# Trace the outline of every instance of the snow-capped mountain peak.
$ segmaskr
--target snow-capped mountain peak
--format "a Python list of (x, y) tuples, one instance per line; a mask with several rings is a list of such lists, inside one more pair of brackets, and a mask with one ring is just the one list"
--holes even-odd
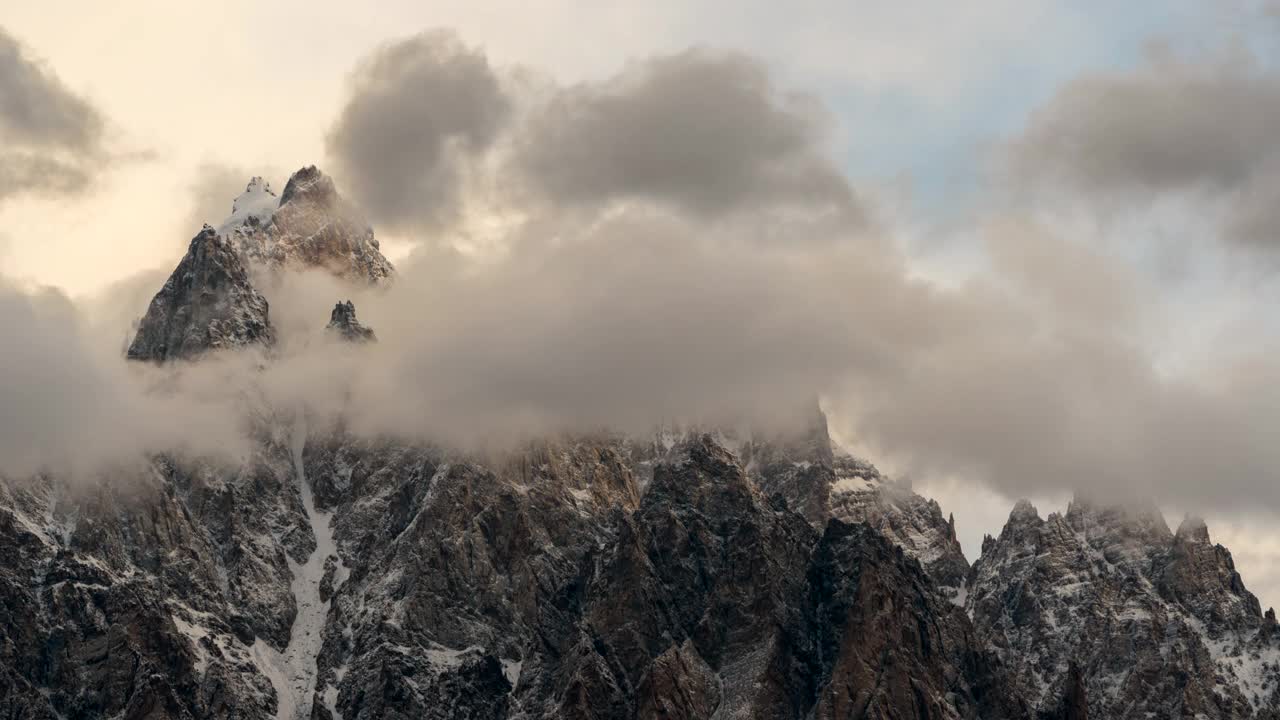
[(217, 233), (224, 236), (242, 226), (248, 225), (252, 228), (265, 227), (280, 204), (280, 199), (271, 189), (269, 182), (260, 176), (254, 176), (248, 183), (244, 192), (233, 200), (231, 213), (217, 228)]
[(356, 209), (340, 195), (332, 179), (314, 166), (307, 166), (295, 172), (288, 180), (275, 206), (270, 207), (275, 197), (264, 184), (251, 182), (245, 195), (244, 212), (250, 220), (235, 222), (236, 211), (224, 226), (233, 233), (236, 244), (251, 261), (275, 272), (313, 268), (324, 269), (345, 280), (361, 284), (376, 285), (389, 282), (395, 273), (393, 266), (383, 255), (372, 228)]

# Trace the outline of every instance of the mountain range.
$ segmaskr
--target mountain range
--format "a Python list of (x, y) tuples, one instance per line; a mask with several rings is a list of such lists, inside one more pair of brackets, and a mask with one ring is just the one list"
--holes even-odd
[[(548, 436), (503, 453), (480, 453), (429, 442), (356, 434), (339, 423), (313, 429), (303, 414), (263, 407), (246, 420), (252, 451), (240, 462), (163, 452), (132, 466), (108, 468), (88, 487), (51, 474), (0, 478), (0, 718), (154, 720), (207, 718), (353, 720), (380, 718), (831, 718), (1189, 718), (1280, 718), (1280, 634), (1202, 521), (1190, 516), (1172, 531), (1157, 509), (1075, 499), (1064, 513), (1044, 516), (1023, 500), (970, 564), (942, 507), (834, 444), (816, 400), (803, 427), (785, 432), (669, 425), (641, 435), (606, 432)], [(353, 287), (378, 289), (400, 281), (368, 224), (322, 171), (307, 166), (292, 175), (278, 197), (260, 177), (251, 180), (223, 223), (203, 226), (139, 322), (126, 356), (138, 363), (197, 363), (210, 353), (272, 347), (278, 340), (261, 279), (306, 269), (322, 271)], [(350, 300), (315, 308), (316, 325), (355, 351), (380, 341)]]

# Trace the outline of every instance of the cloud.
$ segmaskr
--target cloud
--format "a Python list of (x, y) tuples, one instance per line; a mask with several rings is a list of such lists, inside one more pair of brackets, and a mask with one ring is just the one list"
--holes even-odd
[(636, 198), (669, 203), (686, 212), (709, 218), (760, 204), (826, 207), (855, 218), (862, 212), (847, 181), (822, 151), (824, 114), (813, 97), (779, 92), (761, 63), (741, 54), (691, 50), (638, 62), (605, 82), (563, 88), (537, 110), (518, 141), (515, 164), (524, 171), (534, 189), (558, 205), (596, 205), (610, 200)]
[(824, 148), (827, 116), (814, 97), (779, 91), (761, 63), (745, 55), (697, 49), (646, 59), (603, 81), (562, 87), (527, 70), (498, 71), (479, 50), (466, 47), (450, 33), (435, 30), (383, 48), (363, 62), (353, 81), (351, 94), (328, 137), (329, 152), (357, 202), (367, 210), (374, 223), (395, 230), (437, 231), (458, 221), (469, 203), (490, 213), (592, 212), (618, 202), (639, 201), (667, 206), (707, 220), (782, 208), (809, 214), (820, 212), (840, 223), (863, 226), (865, 209)]
[(1005, 255), (1004, 268), (948, 298), (947, 331), (930, 344), (899, 348), (899, 373), (860, 377), (841, 405), (859, 437), (918, 477), (958, 475), (987, 484), (1006, 496), (1048, 495), (1078, 489), (1096, 497), (1161, 499), (1199, 508), (1239, 509), (1258, 502), (1275, 508), (1280, 499), (1274, 480), (1280, 453), (1266, 437), (1280, 412), (1279, 376), (1266, 358), (1266, 349), (1238, 357), (1225, 348), (1199, 369), (1171, 375), (1158, 371), (1155, 355), (1143, 344), (1141, 332), (1159, 326), (1162, 320), (1154, 311), (1154, 291), (1085, 245), (1066, 243), (1033, 226), (1016, 223), (1017, 237), (1002, 237), (1011, 227), (998, 225), (990, 230), (995, 256)]
[[(540, 434), (605, 428), (642, 434), (664, 421), (786, 426), (810, 396), (821, 394), (838, 425), (873, 456), (918, 479), (962, 477), (1005, 496), (1056, 496), (1074, 490), (1121, 500), (1148, 496), (1205, 510), (1280, 503), (1274, 476), (1280, 454), (1268, 436), (1280, 413), (1280, 378), (1263, 357), (1217, 356), (1199, 372), (1163, 375), (1139, 336), (1160, 321), (1153, 289), (1088, 246), (1018, 217), (988, 224), (992, 271), (951, 289), (910, 278), (902, 259), (885, 245), (834, 239), (786, 244), (756, 243), (734, 228), (643, 206), (559, 222), (556, 244), (512, 240), (508, 254), (478, 259), (446, 250), (425, 250), (403, 266), (398, 283), (387, 293), (356, 291), (317, 277), (292, 276), (268, 293), (274, 313), (286, 325), (279, 358), (261, 382), (273, 402), (305, 405), (314, 417), (343, 416), (355, 432), (423, 437), (461, 446), (500, 445)], [(372, 347), (316, 350), (327, 311), (335, 299), (350, 296), (381, 341)]]
[[(608, 428), (644, 433), (658, 422), (676, 420), (709, 422), (776, 421), (854, 368), (888, 364), (884, 338), (912, 332), (897, 322), (922, 302), (902, 281), (896, 267), (852, 244), (826, 254), (798, 253), (782, 247), (745, 251), (738, 237), (722, 237), (706, 227), (664, 212), (630, 210), (580, 224), (558, 227), (559, 244), (513, 243), (514, 250), (502, 260), (481, 262), (432, 255), (402, 269), (402, 279), (390, 294), (359, 305), (384, 341), (370, 353), (384, 362), (355, 375), (362, 383), (355, 392), (370, 430), (429, 426), (430, 434), (503, 437), (545, 431)], [(856, 307), (847, 288), (858, 287)]]
[[(1280, 456), (1269, 434), (1280, 414), (1280, 378), (1264, 359), (1244, 363), (1224, 356), (1202, 375), (1162, 376), (1131, 332), (1147, 323), (1144, 289), (1088, 251), (1024, 222), (996, 223), (989, 230), (998, 273), (950, 290), (909, 278), (900, 259), (880, 246), (853, 242), (774, 244), (745, 241), (735, 231), (649, 208), (634, 208), (559, 226), (562, 243), (514, 243), (506, 256), (477, 259), (444, 250), (425, 250), (405, 265), (395, 286), (385, 293), (348, 287), (323, 274), (288, 274), (279, 285), (262, 282), (282, 341), (267, 364), (255, 355), (224, 355), (160, 370), (123, 365), (116, 333), (89, 334), (64, 297), (7, 288), (0, 298), (5, 337), (0, 395), (6, 409), (0, 448), (5, 473), (74, 459), (79, 465), (172, 445), (211, 451), (243, 435), (244, 397), (287, 416), (304, 408), (318, 424), (342, 414), (356, 433), (435, 440), (467, 448), (507, 444), (547, 433), (605, 428), (644, 434), (662, 420), (785, 425), (806, 399), (820, 393), (847, 435), (916, 479), (961, 476), (1008, 496), (1057, 494), (1066, 488), (1113, 496), (1149, 495), (1206, 511), (1280, 503), (1273, 475)], [(322, 334), (333, 301), (349, 297), (381, 340), (373, 346), (334, 346)], [(134, 283), (117, 294), (137, 304)]]
[(1226, 230), (1229, 236), (1250, 246), (1264, 248), (1280, 245), (1280, 162), (1274, 167), (1270, 167), (1260, 173), (1237, 192), (1227, 219)]
[(352, 78), (350, 96), (327, 137), (327, 150), (337, 164), (337, 172), (375, 223), (403, 230), (431, 229), (450, 223), (459, 214), (460, 184), (469, 157), (491, 144), (509, 113), (509, 103), (496, 73), (481, 51), (465, 46), (451, 31), (435, 30), (381, 48), (363, 62)]
[(0, 348), (0, 364), (6, 369), (0, 381), (0, 449), (0, 472), (19, 476), (45, 470), (79, 478), (99, 472), (110, 465), (133, 462), (144, 453), (168, 450), (222, 456), (244, 450), (244, 432), (238, 411), (215, 382), (188, 382), (181, 393), (155, 391), (170, 371), (160, 372), (133, 364), (128, 366), (114, 344), (103, 343), (90, 329), (81, 311), (65, 296), (54, 289), (22, 287), (0, 276), (0, 333), (7, 339)]
[(47, 154), (6, 150), (0, 152), (0, 199), (24, 192), (30, 192), (57, 195), (67, 195), (79, 192), (87, 188), (95, 168)]
[(1052, 177), (1080, 187), (1093, 187), (1103, 192), (1139, 189), (1158, 191), (1195, 187), (1232, 188), (1245, 181), (1273, 159), (1280, 147), (1271, 131), (1280, 115), (1280, 84), (1275, 77), (1240, 60), (1203, 65), (1169, 58), (1152, 60), (1133, 71), (1087, 75), (1068, 83), (1034, 116), (1023, 138), (1015, 147), (1017, 168), (1028, 175)]
[[(1265, 355), (1237, 357), (1224, 348), (1195, 370), (1162, 373), (1143, 336), (1172, 320), (1161, 315), (1160, 292), (1099, 248), (1023, 217), (991, 218), (984, 226), (986, 269), (948, 287), (922, 280), (886, 234), (829, 214), (855, 195), (842, 178), (812, 186), (779, 169), (811, 168), (819, 179), (834, 166), (811, 119), (822, 111), (779, 94), (752, 62), (695, 51), (640, 63), (602, 83), (549, 90), (549, 104), (520, 109), (488, 142), (504, 166), (545, 184), (485, 199), (506, 212), (485, 252), (422, 243), (385, 293), (346, 287), (325, 276), (288, 274), (278, 283), (262, 281), (281, 340), (270, 362), (224, 354), (155, 378), (94, 355), (94, 347), (118, 353), (118, 331), (106, 343), (86, 336), (74, 322), (16, 322), (11, 377), (0, 376), (5, 407), (32, 408), (48, 441), (38, 444), (20, 423), (5, 428), (0, 462), (37, 466), (36, 460), (108, 445), (120, 451), (233, 435), (241, 428), (210, 397), (252, 397), (285, 412), (304, 407), (318, 421), (342, 413), (356, 432), (433, 439), (470, 447), (552, 432), (607, 428), (644, 433), (661, 421), (785, 423), (795, 407), (817, 393), (855, 440), (918, 478), (962, 476), (1006, 495), (1044, 495), (1075, 487), (1096, 495), (1150, 493), (1167, 502), (1224, 509), (1242, 503), (1280, 504), (1274, 473), (1280, 454), (1268, 433), (1280, 417), (1280, 380)], [(354, 87), (396, 110), (375, 78), (433, 76), (453, 62), (489, 68), (479, 55), (452, 40), (418, 38), (383, 51), (365, 64)], [(474, 190), (464, 170), (440, 172), (441, 155), (423, 151), (412, 133), (398, 138), (418, 161), (391, 169), (446, 182), (429, 197), (465, 204)], [(357, 348), (328, 344), (322, 330), (334, 301), (350, 297), (381, 342)], [(9, 292), (7, 317), (28, 317), (45, 302), (39, 294)], [(659, 139), (699, 159), (686, 167)], [(1177, 177), (1159, 164), (1136, 177)], [(443, 217), (439, 206), (404, 223)], [(564, 168), (553, 168), (547, 153), (561, 152)], [(337, 128), (362, 112), (346, 107)], [(632, 146), (649, 148), (656, 158), (634, 156)], [(136, 298), (132, 283), (118, 295)], [(119, 328), (119, 313), (103, 321)]]
[(53, 72), (29, 56), (15, 38), (0, 27), (0, 143), (5, 147), (0, 152), (0, 199), (26, 192), (50, 194), (70, 194), (85, 189), (103, 158), (104, 121), (97, 109), (65, 87)]
[(1280, 217), (1270, 210), (1280, 174), (1280, 143), (1273, 130), (1280, 121), (1280, 75), (1243, 51), (1197, 59), (1178, 57), (1167, 51), (1154, 52), (1136, 69), (1090, 73), (1065, 85), (1032, 117), (1024, 132), (1009, 145), (1009, 166), (1016, 182), (1052, 192), (1072, 191), (1103, 205), (1132, 206), (1147, 198), (1175, 195), (1200, 203), (1209, 211), (1222, 207), (1221, 237), (1262, 247), (1280, 245)]

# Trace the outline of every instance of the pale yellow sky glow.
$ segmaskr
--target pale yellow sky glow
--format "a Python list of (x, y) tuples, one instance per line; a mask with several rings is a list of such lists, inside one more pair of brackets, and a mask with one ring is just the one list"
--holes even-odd
[[(1067, 37), (1088, 38), (1078, 22), (1046, 2), (996, 2), (954, 15), (930, 29), (931, 47), (912, 51), (900, 41), (904, 26), (930, 4), (883, 4), (859, 10), (857, 43), (833, 30), (838, 24), (812, 21), (836, 11), (817, 2), (787, 8), (746, 8), (724, 3), (664, 4), (545, 2), (381, 2), (371, 11), (336, 2), (226, 2), (213, 4), (137, 1), (102, 3), (56, 0), (46, 3), (6, 3), (5, 25), (33, 55), (44, 60), (70, 89), (93, 101), (107, 119), (110, 149), (122, 156), (87, 195), (68, 199), (18, 198), (0, 206), (0, 267), (13, 276), (62, 287), (75, 294), (91, 292), (138, 270), (173, 263), (196, 228), (185, 227), (187, 188), (204, 162), (288, 172), (308, 163), (324, 164), (324, 134), (340, 106), (346, 79), (359, 60), (381, 44), (433, 27), (449, 27), (504, 66), (523, 65), (568, 83), (609, 75), (630, 60), (699, 44), (744, 49), (764, 57), (782, 71), (802, 77), (806, 86), (837, 78), (942, 99), (961, 90), (967, 77), (986, 72), (1002, 46), (1019, 47), (1028, 41), (1013, 30), (1055, 25), (1058, 39), (1042, 48), (1046, 55)], [(987, 59), (955, 62), (956, 55)]]

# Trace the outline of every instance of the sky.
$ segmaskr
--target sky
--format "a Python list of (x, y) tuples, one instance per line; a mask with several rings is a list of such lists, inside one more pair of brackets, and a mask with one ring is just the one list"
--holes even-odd
[[(1023, 495), (1046, 512), (1063, 509), (1072, 492), (1117, 492), (1158, 503), (1174, 526), (1186, 510), (1205, 516), (1265, 605), (1280, 602), (1279, 461), (1280, 392), (1275, 361), (1280, 240), (1279, 5), (1245, 0), (893, 2), (383, 2), (375, 13), (338, 2), (109, 3), (0, 1), (0, 292), (9, 322), (56, 326), (6, 358), (15, 379), (0, 399), (49, 407), (37, 422), (8, 423), (0, 446), (58, 452), (61, 443), (95, 436), (120, 406), (157, 418), (180, 410), (122, 388), (136, 382), (108, 356), (203, 222), (218, 223), (250, 175), (265, 175), (278, 189), (295, 168), (318, 163), (364, 211), (411, 287), (361, 309), (383, 338), (432, 331), (385, 351), (384, 381), (368, 378), (364, 391), (379, 400), (370, 428), (413, 422), (394, 400), (409, 388), (447, 411), (458, 427), (490, 427), (514, 416), (539, 422), (637, 424), (677, 410), (750, 411), (817, 390), (842, 439), (953, 511), (969, 558)], [(129, 431), (172, 443), (163, 422)], [(69, 360), (47, 368), (49, 351)]]

